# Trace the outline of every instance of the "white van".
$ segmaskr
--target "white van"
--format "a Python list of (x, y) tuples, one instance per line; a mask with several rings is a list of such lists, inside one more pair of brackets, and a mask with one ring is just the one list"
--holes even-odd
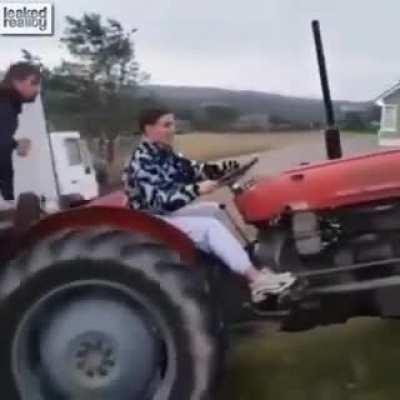
[(19, 125), (16, 135), (16, 139), (23, 137), (29, 138), (32, 142), (32, 148), (28, 157), (22, 158), (14, 154), (15, 186), (15, 197), (24, 192), (33, 192), (41, 198), (44, 208), (50, 211), (59, 209), (64, 198), (78, 196), (87, 201), (98, 196), (99, 189), (92, 161), (86, 144), (80, 137), (80, 133), (72, 131), (48, 133), (41, 99), (39, 95), (35, 102), (31, 104), (25, 104), (19, 118)]

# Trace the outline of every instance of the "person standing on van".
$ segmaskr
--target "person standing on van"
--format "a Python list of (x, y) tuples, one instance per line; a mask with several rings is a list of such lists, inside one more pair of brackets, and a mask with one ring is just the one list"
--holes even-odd
[(22, 110), (23, 103), (27, 103), (34, 102), (40, 90), (41, 76), (39, 68), (27, 62), (18, 62), (10, 66), (3, 79), (0, 83), (0, 196), (5, 200), (14, 200), (14, 174), (12, 162), (12, 156), (14, 149), (18, 156), (24, 157), (28, 155), (30, 150), (31, 144), (30, 139), (23, 138), (15, 141), (14, 137), (18, 124), (18, 117)]

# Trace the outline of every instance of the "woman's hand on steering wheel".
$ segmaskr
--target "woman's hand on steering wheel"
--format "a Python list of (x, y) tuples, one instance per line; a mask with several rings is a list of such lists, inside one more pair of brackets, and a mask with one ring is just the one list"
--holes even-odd
[(223, 176), (219, 179), (218, 178), (218, 182), (219, 186), (224, 186), (228, 185), (230, 186), (237, 182), (240, 178), (244, 176), (250, 168), (251, 168), (259, 161), (258, 157), (255, 157), (246, 163), (241, 164), (239, 167), (234, 169)]

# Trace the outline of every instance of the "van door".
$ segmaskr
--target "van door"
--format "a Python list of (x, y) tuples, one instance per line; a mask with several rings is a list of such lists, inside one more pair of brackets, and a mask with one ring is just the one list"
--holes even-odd
[(87, 144), (84, 140), (80, 139), (79, 143), (84, 169), (84, 175), (82, 179), (81, 189), (82, 189), (83, 196), (87, 200), (94, 198), (99, 196), (99, 187), (96, 176), (96, 172), (94, 166), (93, 159)]
[(54, 132), (50, 134), (56, 168), (56, 173), (59, 184), (61, 195), (80, 194), (84, 199), (89, 200), (98, 196), (98, 185), (96, 181), (94, 169), (88, 154), (81, 144), (80, 136), (78, 132)]
[(42, 199), (44, 208), (50, 211), (54, 211), (58, 209), (59, 195), (52, 157), (50, 144), (41, 97), (39, 94), (35, 102), (24, 104), (22, 112), (19, 118), (19, 125), (16, 134), (16, 139), (22, 138), (29, 138), (32, 142), (32, 149), (28, 156), (24, 158), (18, 157), (15, 151), (13, 155), (15, 175), (15, 199), (23, 192), (33, 192)]

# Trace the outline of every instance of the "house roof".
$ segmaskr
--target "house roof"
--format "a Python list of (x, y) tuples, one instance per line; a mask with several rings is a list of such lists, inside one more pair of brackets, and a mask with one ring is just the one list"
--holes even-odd
[(394, 93), (400, 90), (400, 81), (393, 86), (385, 91), (375, 99), (375, 103), (379, 105), (383, 105), (383, 100)]

